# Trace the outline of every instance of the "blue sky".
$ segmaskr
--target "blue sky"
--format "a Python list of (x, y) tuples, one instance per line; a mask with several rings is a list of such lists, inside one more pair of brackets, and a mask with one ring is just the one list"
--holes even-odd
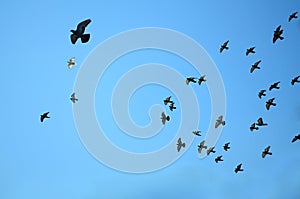
[[(294, 199), (299, 198), (300, 174), (298, 170), (300, 143), (291, 143), (291, 139), (300, 132), (300, 83), (292, 87), (290, 82), (293, 77), (300, 75), (299, 45), (300, 19), (288, 23), (288, 16), (293, 12), (300, 10), (300, 2), (277, 0), (272, 2), (255, 0), (251, 1), (186, 1), (182, 3), (155, 1), (144, 1), (86, 1), (79, 3), (56, 1), (47, 2), (29, 1), (13, 1), (2, 3), (1, 20), (2, 27), (0, 40), (1, 46), (1, 86), (2, 96), (0, 100), (2, 105), (1, 118), (2, 129), (0, 135), (0, 198), (60, 198), (87, 199), (110, 198), (259, 198), (273, 199), (286, 198)], [(204, 136), (195, 139), (190, 148), (186, 149), (184, 155), (173, 164), (161, 170), (144, 174), (134, 174), (119, 172), (100, 163), (85, 148), (78, 135), (73, 118), (72, 104), (69, 98), (73, 90), (74, 84), (81, 65), (96, 46), (112, 36), (124, 31), (144, 27), (161, 27), (175, 30), (191, 37), (205, 49), (217, 66), (223, 80), (226, 92), (226, 124), (216, 147), (216, 153), (203, 159), (198, 159), (197, 146)], [(137, 65), (154, 62), (169, 65), (183, 74), (192, 76), (196, 73), (184, 60), (165, 52), (150, 50), (133, 52), (113, 63), (97, 87), (95, 108), (97, 115), (104, 125), (109, 138), (117, 145), (126, 149), (140, 152), (158, 149), (174, 137), (178, 128), (180, 107), (173, 113), (170, 125), (166, 126), (154, 140), (144, 141), (130, 140), (119, 133), (111, 116), (110, 107), (99, 102), (109, 103), (108, 95), (121, 72), (118, 68), (126, 63), (128, 68), (121, 68), (123, 72)], [(136, 92), (130, 101), (129, 107), (132, 118), (139, 125), (149, 124), (148, 109), (154, 103), (161, 103), (161, 99), (172, 94), (169, 90), (150, 84)], [(191, 85), (196, 90), (201, 116), (199, 128), (205, 134), (210, 121), (210, 96), (205, 84), (201, 87)], [(92, 20), (86, 31), (92, 35), (90, 41), (86, 44), (77, 43), (72, 45), (69, 38), (71, 29), (76, 28), (77, 23), (88, 18)], [(260, 89), (266, 89), (275, 81), (281, 81), (280, 90), (267, 92), (267, 96), (261, 100), (256, 96)], [(249, 125), (255, 121), (261, 116), (269, 125), (252, 134), (249, 130)], [(272, 35), (275, 28), (281, 24), (284, 31), (283, 35), (285, 39), (272, 44)], [(277, 106), (266, 112), (265, 101), (270, 97), (275, 97)], [(269, 144), (274, 155), (261, 159), (261, 151)], [(261, 69), (250, 75), (249, 71), (252, 64), (261, 59)], [(67, 69), (67, 60), (74, 56), (78, 65), (71, 70)], [(43, 123), (39, 122), (39, 115), (50, 110), (50, 118)], [(219, 46), (229, 39), (229, 50), (219, 54)], [(245, 57), (245, 49), (256, 45), (256, 54)], [(234, 168), (238, 163), (243, 163), (244, 172), (235, 174)], [(219, 154), (223, 156), (224, 162), (216, 164), (213, 159)], [(232, 148), (226, 153), (222, 147), (229, 140)]]

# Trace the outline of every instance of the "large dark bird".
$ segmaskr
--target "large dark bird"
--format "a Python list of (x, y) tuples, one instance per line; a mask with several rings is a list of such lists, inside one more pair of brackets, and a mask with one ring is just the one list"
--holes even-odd
[(283, 34), (283, 30), (281, 29), (281, 25), (279, 25), (274, 32), (273, 37), (273, 42), (274, 44), (277, 40), (278, 39), (282, 40), (285, 38), (281, 36)]
[(226, 143), (223, 147), (225, 151), (227, 151), (231, 148), (229, 146), (230, 142)]
[(272, 155), (272, 154), (270, 151), (269, 153), (270, 147), (269, 145), (268, 147), (266, 147), (262, 153), (262, 158), (265, 158), (266, 155)]
[(206, 81), (205, 76), (207, 75), (205, 75), (201, 76), (198, 80), (198, 84), (201, 85), (201, 83)]
[(271, 91), (273, 89), (277, 89), (281, 88), (278, 86), (280, 82), (281, 81), (279, 81), (274, 83), (269, 87), (269, 91)]
[(169, 109), (172, 111), (177, 108), (174, 106), (174, 102), (171, 102), (171, 105), (169, 105)]
[(299, 12), (295, 12), (290, 15), (288, 20), (289, 22), (293, 19), (294, 19), (298, 18), (297, 13)]
[(200, 144), (199, 146), (198, 144), (198, 153), (201, 153), (202, 151), (202, 149), (207, 149), (207, 146), (205, 144), (205, 140), (203, 140)]
[(164, 105), (168, 105), (166, 104), (171, 103), (174, 101), (171, 100), (171, 96), (167, 97), (164, 101)]
[(255, 47), (251, 47), (247, 49), (246, 52), (246, 56), (247, 56), (251, 53), (255, 54), (254, 53), (256, 52), (254, 51)]
[(186, 79), (186, 83), (188, 86), (190, 82), (196, 83), (196, 79), (198, 78), (194, 77), (189, 77), (187, 78)]
[(210, 147), (207, 151), (207, 155), (209, 155), (210, 153), (214, 153), (217, 152), (213, 149), (216, 147)]
[(300, 134), (296, 135), (292, 140), (292, 142), (294, 142), (298, 140), (300, 140)]
[(296, 83), (300, 83), (300, 81), (298, 80), (300, 77), (300, 76), (296, 76), (298, 77), (293, 78), (291, 82), (292, 86), (293, 85)]
[(181, 138), (179, 138), (177, 142), (177, 151), (179, 152), (181, 148), (181, 147), (185, 148), (185, 143), (182, 142)]
[(216, 121), (215, 126), (215, 128), (219, 128), (217, 127), (222, 124), (223, 127), (225, 124), (225, 120), (224, 122), (223, 117), (221, 114)]
[(242, 164), (241, 164), (237, 165), (237, 167), (235, 169), (235, 173), (238, 173), (240, 171), (244, 171), (242, 168), (241, 170)]
[(218, 163), (219, 161), (223, 161), (222, 156), (223, 155), (219, 156), (215, 158), (215, 162)]
[(269, 124), (265, 123), (264, 123), (262, 118), (260, 118), (262, 117), (258, 118), (256, 125), (259, 126), (265, 126)]
[(75, 93), (72, 93), (70, 100), (74, 103), (77, 101), (78, 101), (78, 100), (75, 95)]
[(163, 111), (161, 115), (162, 124), (165, 125), (165, 122), (170, 120), (170, 117), (165, 115), (165, 114)]
[(45, 118), (51, 118), (48, 116), (49, 112), (46, 112), (41, 115), (40, 116), (40, 121), (43, 122)]
[(201, 136), (200, 132), (201, 134), (201, 131), (197, 130), (198, 131), (193, 131), (192, 133), (197, 136)]
[(260, 90), (259, 94), (258, 92), (258, 96), (261, 100), (262, 96), (266, 96), (265, 92), (267, 91), (265, 90)]
[(228, 50), (230, 48), (227, 46), (229, 42), (229, 40), (228, 40), (222, 44), (220, 48), (220, 53), (222, 53), (224, 49)]
[(275, 105), (277, 104), (272, 102), (276, 99), (274, 98), (269, 99), (266, 103), (266, 109), (269, 110), (271, 105), (273, 106), (277, 106)]
[(72, 44), (75, 44), (78, 38), (80, 38), (82, 42), (83, 43), (84, 43), (88, 42), (90, 38), (90, 34), (84, 34), (85, 30), (85, 29), (87, 26), (91, 21), (92, 20), (88, 19), (84, 21), (83, 21), (77, 25), (77, 29), (75, 30), (71, 30), (72, 33), (70, 37), (71, 39)]
[(256, 62), (252, 65), (252, 66), (250, 70), (250, 73), (254, 73), (252, 72), (256, 69), (260, 69), (260, 67), (258, 66), (261, 62), (261, 60), (260, 60)]
[(254, 130), (258, 130), (260, 128), (255, 126), (257, 124), (253, 123), (252, 123), (250, 127), (250, 131), (252, 132)]

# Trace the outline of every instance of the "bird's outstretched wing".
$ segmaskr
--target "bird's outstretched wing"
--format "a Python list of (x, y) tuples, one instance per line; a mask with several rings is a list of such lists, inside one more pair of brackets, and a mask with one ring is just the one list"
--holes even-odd
[(91, 21), (91, 19), (86, 19), (88, 20), (85, 20), (81, 22), (77, 25), (77, 29), (79, 29), (83, 27), (84, 27), (84, 28), (88, 26), (88, 25)]
[(72, 33), (70, 37), (72, 44), (75, 44), (77, 40), (79, 37), (77, 35), (73, 34)]
[(83, 43), (84, 43), (88, 42), (90, 38), (90, 34), (85, 34), (80, 37), (82, 42)]
[(162, 112), (161, 116), (162, 124), (165, 125), (166, 120), (166, 116), (164, 112)]

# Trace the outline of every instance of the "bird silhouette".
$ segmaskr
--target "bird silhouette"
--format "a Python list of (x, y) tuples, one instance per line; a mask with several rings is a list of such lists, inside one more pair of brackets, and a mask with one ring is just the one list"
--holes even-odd
[(274, 98), (272, 98), (270, 99), (266, 102), (266, 109), (269, 110), (270, 108), (270, 106), (276, 106), (276, 104), (272, 102), (276, 99)]
[(209, 155), (210, 153), (214, 153), (217, 152), (213, 149), (216, 147), (210, 147), (207, 151), (207, 155)]
[(225, 144), (223, 147), (225, 151), (227, 151), (231, 148), (229, 146), (230, 142), (226, 143)]
[(196, 79), (198, 78), (194, 77), (189, 77), (187, 78), (186, 79), (186, 83), (188, 86), (190, 82), (196, 83)]
[(252, 123), (250, 127), (250, 131), (252, 132), (254, 130), (259, 130), (259, 127), (254, 126), (257, 124), (253, 123)]
[(72, 44), (75, 44), (78, 38), (80, 38), (82, 42), (83, 43), (84, 43), (88, 42), (90, 38), (90, 34), (84, 34), (85, 30), (85, 29), (91, 21), (92, 20), (88, 19), (86, 20), (85, 20), (81, 22), (77, 25), (77, 29), (75, 30), (71, 30), (72, 33), (70, 37), (71, 39)]
[(165, 114), (163, 111), (161, 115), (162, 124), (165, 125), (166, 121), (169, 121), (170, 119), (170, 117), (165, 115)]
[(177, 108), (174, 106), (174, 102), (171, 102), (170, 106), (169, 104), (169, 109), (172, 111)]
[(76, 65), (75, 58), (76, 57), (72, 57), (72, 59), (71, 57), (67, 63), (68, 63), (68, 68), (71, 69), (72, 69), (72, 67)]
[(201, 76), (198, 80), (198, 84), (201, 85), (201, 83), (206, 81), (205, 77), (207, 76), (205, 75)]
[(177, 142), (177, 151), (179, 152), (182, 147), (185, 148), (185, 143), (182, 142), (181, 138), (179, 138)]
[(299, 12), (295, 12), (290, 15), (288, 20), (289, 22), (293, 19), (294, 19), (298, 18), (297, 13)]
[(282, 40), (285, 38), (281, 36), (283, 34), (283, 30), (281, 29), (281, 25), (279, 25), (274, 32), (273, 37), (273, 42), (274, 44), (277, 40), (278, 39)]
[(218, 163), (219, 161), (223, 161), (222, 156), (223, 155), (219, 156), (215, 158), (215, 162)]
[(78, 100), (75, 95), (75, 93), (72, 93), (70, 100), (74, 103), (77, 101), (78, 101)]
[(265, 158), (266, 155), (272, 155), (272, 154), (270, 151), (269, 153), (270, 147), (269, 145), (268, 147), (266, 147), (262, 153), (262, 158)]
[(198, 144), (198, 153), (201, 153), (202, 151), (202, 149), (207, 149), (207, 146), (205, 146), (205, 140), (203, 140), (200, 144), (199, 146)]
[(256, 69), (260, 69), (260, 67), (258, 66), (261, 62), (261, 60), (260, 60), (256, 62), (251, 66), (250, 71), (250, 73), (254, 73), (252, 72)]
[(292, 143), (298, 140), (300, 140), (300, 134), (297, 135), (293, 137), (295, 138), (292, 139)]
[(265, 126), (269, 124), (265, 123), (264, 123), (262, 118), (260, 118), (262, 117), (258, 118), (256, 125), (259, 126)]
[(215, 125), (215, 129), (216, 128), (220, 127), (218, 126), (222, 124), (223, 127), (225, 125), (225, 121), (223, 121), (223, 117), (221, 114), (216, 121)]
[(201, 134), (201, 131), (197, 130), (198, 131), (193, 131), (192, 133), (197, 136), (201, 136), (200, 132)]
[(242, 164), (241, 164), (237, 165), (237, 167), (235, 169), (235, 173), (238, 173), (240, 171), (244, 171), (242, 168), (241, 170)]
[(277, 89), (281, 88), (278, 86), (280, 82), (281, 81), (279, 81), (274, 83), (269, 87), (269, 91), (271, 91), (273, 89)]
[(166, 104), (171, 103), (174, 101), (170, 100), (171, 98), (171, 96), (167, 97), (164, 101), (164, 105), (168, 105)]
[(256, 52), (254, 51), (255, 47), (251, 47), (247, 49), (246, 52), (246, 56), (247, 56), (251, 53), (255, 54), (254, 53)]
[(300, 77), (300, 75), (292, 79), (291, 84), (294, 85), (296, 83), (300, 83), (300, 80), (298, 80)]
[(222, 44), (220, 48), (220, 53), (222, 53), (224, 49), (228, 50), (230, 48), (227, 46), (229, 42), (229, 40), (228, 40)]
[(48, 116), (49, 112), (46, 112), (41, 115), (40, 116), (40, 121), (43, 122), (45, 118), (51, 118)]
[(260, 90), (259, 94), (258, 92), (258, 96), (261, 100), (262, 96), (266, 96), (265, 92), (267, 91), (265, 90)]

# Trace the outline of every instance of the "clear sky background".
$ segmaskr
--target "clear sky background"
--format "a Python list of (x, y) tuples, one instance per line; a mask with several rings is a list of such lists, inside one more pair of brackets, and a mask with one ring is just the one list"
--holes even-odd
[[(283, 198), (296, 199), (300, 198), (300, 174), (299, 170), (300, 154), (300, 142), (291, 143), (291, 139), (300, 132), (300, 84), (291, 87), (290, 81), (294, 77), (300, 75), (300, 40), (300, 19), (287, 22), (291, 12), (300, 11), (300, 2), (294, 0), (254, 1), (187, 1), (180, 3), (173, 1), (154, 1), (89, 1), (73, 2), (53, 1), (49, 2), (31, 1), (7, 1), (1, 5), (0, 21), (2, 26), (0, 39), (1, 49), (1, 94), (0, 172), (0, 198), (45, 199), (56, 198), (69, 199), (132, 198), (250, 198), (278, 199)], [(197, 89), (201, 115), (199, 130), (203, 131), (203, 136), (195, 139), (192, 145), (179, 160), (170, 166), (155, 172), (144, 174), (133, 174), (123, 173), (104, 166), (90, 155), (80, 140), (73, 119), (72, 104), (69, 98), (72, 92), (77, 73), (84, 60), (95, 47), (108, 38), (123, 31), (150, 26), (173, 29), (189, 36), (202, 45), (217, 65), (225, 85), (227, 100), (227, 109), (226, 124), (216, 147), (217, 152), (204, 159), (198, 160), (197, 146), (204, 136), (210, 121), (210, 97), (204, 83), (202, 87), (192, 86)], [(98, 86), (95, 105), (98, 113), (102, 111), (111, 116), (111, 108), (97, 103), (111, 92), (112, 85), (118, 78), (110, 80), (110, 75), (118, 74), (118, 68), (125, 64), (134, 67), (140, 64), (155, 62), (170, 65), (185, 75), (195, 74), (193, 69), (186, 67), (187, 63), (177, 57), (164, 52), (148, 50), (133, 53), (121, 59), (112, 66)], [(168, 90), (155, 86), (146, 86), (135, 93), (130, 102), (130, 110), (134, 121), (142, 126), (148, 123), (147, 109), (154, 103), (161, 103), (161, 99), (171, 94)], [(162, 140), (148, 143), (145, 148), (135, 140), (133, 144), (122, 136), (110, 136), (116, 145), (129, 150), (142, 152), (159, 148), (175, 135), (178, 126), (180, 110), (176, 110), (172, 118), (173, 125), (163, 129), (164, 136), (160, 136)], [(88, 18), (92, 20), (86, 31), (92, 35), (89, 43), (72, 45), (70, 41), (70, 30), (75, 28), (78, 23)], [(260, 89), (267, 89), (275, 81), (281, 81), (279, 90), (267, 92), (267, 96), (261, 100), (256, 96)], [(250, 132), (249, 125), (262, 116), (269, 125), (256, 132)], [(272, 44), (273, 32), (278, 25), (282, 25), (284, 40)], [(265, 108), (265, 100), (275, 96), (277, 105), (268, 112)], [(108, 136), (116, 128), (111, 117), (107, 117), (106, 125)], [(274, 155), (261, 159), (261, 151), (269, 144)], [(252, 64), (261, 59), (261, 69), (250, 74), (249, 70)], [(67, 69), (67, 60), (74, 56), (78, 65), (71, 70)], [(229, 50), (219, 54), (219, 46), (229, 39)], [(50, 118), (43, 123), (39, 121), (40, 114), (50, 110)], [(245, 57), (245, 50), (252, 46), (256, 46), (256, 54)], [(238, 163), (243, 163), (244, 172), (234, 174), (234, 168)], [(224, 162), (216, 164), (213, 159), (218, 155), (223, 155)], [(231, 149), (226, 153), (222, 147), (227, 142), (231, 142)], [(154, 90), (157, 95), (150, 95)]]

